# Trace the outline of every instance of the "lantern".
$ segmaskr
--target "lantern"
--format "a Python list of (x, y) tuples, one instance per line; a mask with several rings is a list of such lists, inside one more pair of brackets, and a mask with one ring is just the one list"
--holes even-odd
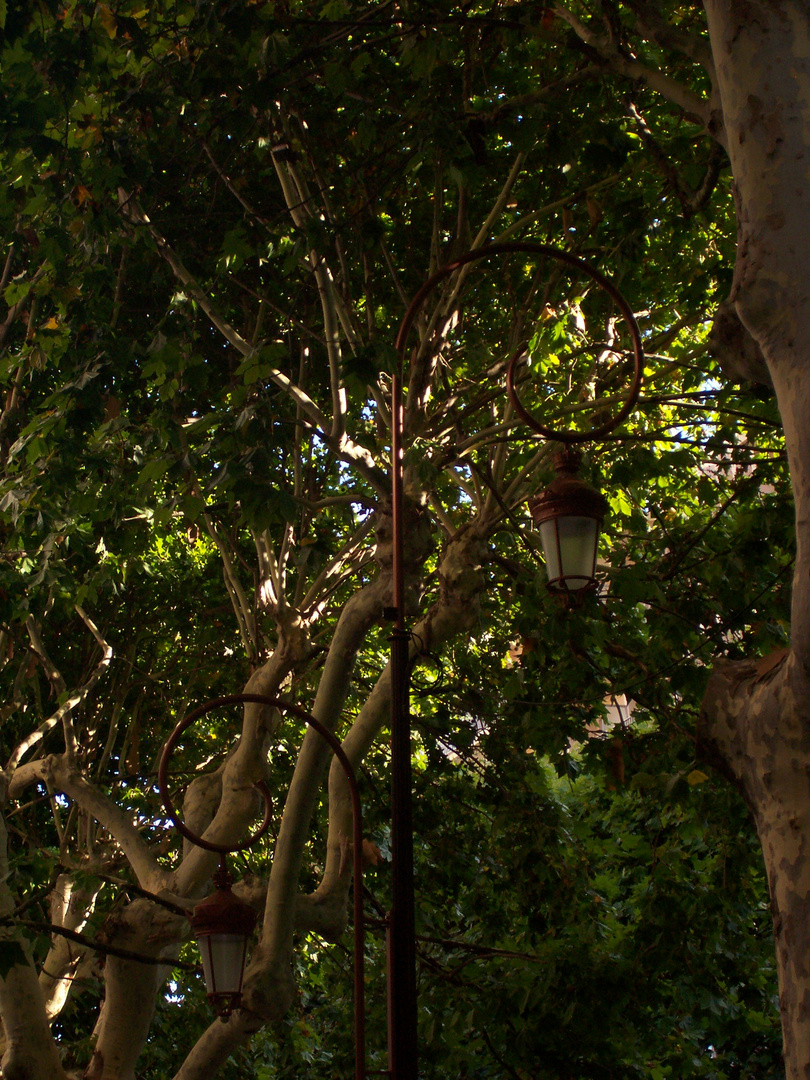
[(529, 507), (534, 523), (539, 529), (545, 557), (549, 591), (561, 594), (575, 594), (594, 587), (599, 531), (607, 509), (607, 501), (602, 495), (578, 476), (581, 455), (576, 450), (566, 449), (555, 457), (557, 475), (547, 490), (530, 500)]
[(208, 997), (217, 1014), (225, 1020), (241, 1003), (241, 994), (248, 942), (256, 922), (257, 915), (249, 906), (238, 899), (230, 888), (231, 876), (223, 866), (214, 877), (216, 891), (196, 906), (190, 919), (192, 930), (200, 948)]

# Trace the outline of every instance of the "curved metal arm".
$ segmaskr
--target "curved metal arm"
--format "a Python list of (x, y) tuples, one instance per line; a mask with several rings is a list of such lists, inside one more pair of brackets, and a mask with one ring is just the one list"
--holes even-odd
[(231, 847), (211, 843), (196, 835), (178, 818), (168, 792), (168, 764), (181, 734), (199, 718), (218, 708), (233, 704), (255, 703), (278, 709), (281, 713), (288, 713), (302, 720), (325, 740), (342, 767), (350, 787), (353, 821), (353, 881), (354, 959), (355, 1049), (355, 1080), (365, 1080), (365, 997), (364, 952), (365, 926), (363, 907), (362, 874), (362, 812), (356, 775), (352, 765), (336, 736), (320, 721), (298, 705), (262, 694), (242, 693), (214, 699), (197, 707), (178, 723), (165, 745), (161, 756), (158, 775), (158, 785), (168, 816), (181, 834), (197, 846), (223, 855), (253, 846), (269, 827), (272, 807), (269, 790), (263, 780), (255, 785), (265, 795), (265, 815), (262, 825), (248, 840)]
[(488, 245), (466, 253), (442, 267), (425, 282), (414, 297), (402, 320), (395, 344), (398, 356), (398, 377), (402, 377), (406, 344), (414, 322), (424, 302), (437, 285), (462, 266), (493, 256), (515, 253), (533, 254), (550, 258), (587, 276), (614, 301), (629, 329), (633, 346), (634, 371), (630, 389), (624, 404), (615, 417), (599, 427), (585, 433), (568, 429), (555, 430), (543, 424), (524, 407), (517, 396), (514, 384), (514, 368), (524, 349), (519, 349), (511, 359), (507, 373), (507, 388), (510, 399), (518, 415), (531, 429), (548, 438), (565, 443), (578, 443), (600, 438), (611, 431), (627, 418), (639, 396), (643, 371), (643, 349), (640, 334), (633, 312), (616, 287), (600, 272), (581, 259), (559, 248), (532, 241), (516, 241)]

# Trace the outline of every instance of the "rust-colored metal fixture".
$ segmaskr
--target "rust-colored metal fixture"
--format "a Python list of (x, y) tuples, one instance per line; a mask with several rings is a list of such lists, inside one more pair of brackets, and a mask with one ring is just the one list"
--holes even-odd
[[(515, 389), (515, 369), (527, 352), (524, 345), (512, 356), (505, 385), (517, 416), (538, 434), (567, 446), (601, 438), (628, 417), (639, 396), (643, 363), (641, 340), (632, 311), (616, 289), (600, 272), (568, 252), (530, 240), (484, 246), (453, 260), (428, 279), (414, 297), (405, 314), (396, 339), (398, 361), (391, 385), (391, 459), (393, 558), (393, 606), (387, 612), (394, 623), (391, 638), (391, 802), (392, 906), (387, 918), (388, 961), (387, 965), (389, 1080), (418, 1080), (416, 953), (411, 770), (410, 680), (412, 637), (405, 620), (403, 453), (403, 378), (408, 337), (423, 304), (432, 291), (459, 268), (483, 259), (517, 253), (551, 259), (583, 275), (609, 295), (631, 332), (634, 368), (631, 388), (614, 418), (589, 432), (551, 429), (524, 408)], [(257, 785), (266, 799), (265, 821), (253, 837), (232, 849), (209, 843), (186, 828), (174, 811), (167, 788), (168, 759), (182, 732), (194, 719), (222, 705), (248, 701), (264, 704), (299, 717), (325, 737), (349, 779), (354, 811), (355, 1045), (355, 1078), (365, 1080), (364, 937), (362, 882), (362, 831), (359, 798), (354, 772), (337, 738), (313, 717), (296, 705), (254, 694), (241, 694), (209, 702), (191, 712), (176, 728), (162, 752), (158, 785), (169, 817), (184, 837), (201, 847), (221, 853), (223, 863), (215, 880), (216, 892), (196, 907), (191, 922), (201, 944), (209, 994), (223, 1019), (239, 1006), (247, 943), (252, 927), (231, 889), (223, 855), (253, 845), (267, 828), (270, 814), (269, 793), (262, 784)], [(547, 491), (530, 501), (531, 513), (543, 539), (551, 589), (568, 597), (584, 593), (594, 582), (598, 532), (606, 510), (606, 500), (577, 476), (579, 454), (568, 450), (558, 460), (558, 474)]]
[(208, 999), (219, 1016), (226, 1020), (241, 1004), (242, 988), (248, 945), (257, 921), (257, 913), (230, 890), (233, 879), (226, 866), (223, 855), (219, 870), (214, 877), (215, 891), (195, 907), (190, 918), (191, 928), (200, 950)]
[(242, 693), (214, 699), (195, 708), (178, 723), (163, 748), (158, 769), (158, 786), (167, 815), (180, 834), (198, 847), (220, 854), (220, 865), (213, 878), (215, 892), (195, 906), (190, 918), (191, 928), (200, 948), (208, 998), (216, 1012), (224, 1021), (241, 1006), (243, 981), (248, 947), (257, 919), (256, 912), (231, 892), (232, 879), (225, 862), (227, 854), (254, 846), (270, 827), (272, 807), (269, 790), (263, 780), (255, 785), (264, 798), (265, 810), (263, 821), (254, 834), (239, 844), (228, 846), (209, 841), (190, 830), (176, 812), (169, 790), (168, 779), (171, 756), (185, 730), (202, 716), (227, 705), (253, 703), (272, 708), (301, 720), (327, 743), (343, 769), (349, 786), (353, 819), (352, 840), (354, 943), (355, 1080), (365, 1080), (365, 924), (363, 907), (362, 810), (355, 771), (337, 737), (320, 721), (298, 705), (262, 694)]

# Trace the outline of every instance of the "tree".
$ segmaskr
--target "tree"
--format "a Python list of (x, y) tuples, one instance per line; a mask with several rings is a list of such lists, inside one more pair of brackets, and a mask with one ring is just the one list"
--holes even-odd
[[(801, 105), (808, 81), (799, 47), (808, 19), (799, 5), (707, 4), (709, 23), (694, 5), (455, 5), (43, 3), (6, 5), (2, 67), (5, 270), (3, 458), (5, 724), (3, 942), (0, 987), (5, 1077), (133, 1078), (157, 1006), (166, 1025), (165, 979), (184, 979), (185, 910), (207, 891), (213, 860), (197, 848), (176, 857), (153, 783), (157, 748), (188, 704), (234, 689), (291, 695), (335, 731), (375, 788), (386, 768), (387, 673), (383, 611), (390, 602), (389, 395), (393, 336), (407, 302), (430, 272), (471, 246), (526, 235), (567, 246), (609, 272), (640, 316), (648, 359), (646, 398), (626, 432), (590, 454), (611, 498), (606, 601), (562, 614), (546, 596), (521, 507), (547, 481), (552, 448), (522, 435), (500, 387), (507, 359), (528, 340), (521, 394), (555, 423), (589, 423), (621, 396), (623, 332), (607, 299), (572, 276), (521, 257), (453, 275), (422, 311), (414, 336), (406, 406), (409, 581), (414, 657), (425, 693), (417, 710), (427, 798), (471, 844), (457, 811), (470, 799), (492, 806), (523, 784), (532, 808), (515, 796), (503, 812), (589, 819), (514, 742), (573, 768), (568, 744), (618, 691), (635, 700), (634, 728), (586, 749), (582, 792), (644, 853), (650, 810), (605, 789), (633, 777), (634, 792), (683, 802), (659, 826), (698, 819), (701, 783), (689, 739), (711, 659), (737, 662), (712, 676), (700, 739), (742, 789), (758, 824), (775, 910), (788, 1076), (800, 1077), (810, 1058), (802, 1013), (804, 945), (803, 571), (802, 280)], [(316, 814), (329, 751), (261, 708), (247, 706), (234, 744), (235, 716), (220, 716), (185, 741), (179, 765), (187, 821), (223, 843), (241, 838), (255, 815), (254, 782), (267, 779), (283, 804), (265, 871), (239, 885), (263, 917), (247, 976), (245, 1009), (188, 1045), (177, 1078), (210, 1077), (250, 1036), (288, 1014), (295, 997), (296, 936), (340, 939), (346, 920), (348, 805), (341, 772), (331, 769), (326, 825)], [(457, 899), (457, 922), (430, 935), (450, 954), (469, 945), (563, 963), (542, 931), (594, 917), (576, 904), (524, 926), (520, 894), (468, 880)], [(652, 913), (608, 857), (596, 895), (611, 906), (608, 944)], [(728, 1076), (771, 1049), (739, 1034), (764, 1014), (764, 983), (729, 1024)], [(567, 1060), (563, 1037), (547, 1068), (641, 1069), (622, 1039)], [(744, 887), (727, 898), (758, 942), (761, 899), (744, 844), (738, 848)], [(693, 1046), (690, 1075), (713, 1075), (716, 1036), (699, 1029), (665, 1052), (667, 1063)], [(537, 889), (565, 882), (574, 857), (551, 823), (542, 832), (551, 865)], [(464, 932), (477, 905), (490, 934), (502, 908), (513, 914), (501, 948)], [(503, 1026), (490, 1041), (491, 1071), (526, 1068)], [(598, 976), (546, 986), (550, 996), (577, 986), (591, 1015), (604, 987)], [(779, 420), (784, 426), (798, 515), (795, 565)], [(430, 860), (439, 896), (464, 876), (458, 861)], [(586, 972), (612, 971), (605, 943), (583, 950)], [(726, 858), (706, 866), (702, 895), (717, 894)], [(741, 234), (732, 282), (732, 192), (730, 162)], [(668, 953), (666, 991), (683, 1002), (690, 979), (674, 979)], [(534, 1016), (556, 1015), (527, 982)], [(495, 816), (494, 836), (511, 836), (512, 818)], [(786, 580), (795, 573), (790, 639)], [(326, 832), (310, 855), (312, 821)], [(502, 665), (517, 640), (520, 663)]]

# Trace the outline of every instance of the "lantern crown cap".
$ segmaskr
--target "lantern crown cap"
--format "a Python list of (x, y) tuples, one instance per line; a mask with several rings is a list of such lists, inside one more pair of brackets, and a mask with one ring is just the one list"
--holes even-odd
[(229, 933), (248, 937), (252, 932), (257, 920), (257, 913), (233, 893), (230, 887), (230, 875), (219, 872), (215, 877), (216, 890), (206, 898), (196, 905), (190, 918), (191, 925), (195, 936)]
[(578, 471), (582, 456), (577, 450), (567, 448), (556, 453), (554, 461), (557, 474), (547, 489), (529, 500), (529, 507), (535, 526), (552, 518), (565, 517), (591, 517), (601, 522), (607, 513), (608, 503), (604, 496), (579, 476)]

